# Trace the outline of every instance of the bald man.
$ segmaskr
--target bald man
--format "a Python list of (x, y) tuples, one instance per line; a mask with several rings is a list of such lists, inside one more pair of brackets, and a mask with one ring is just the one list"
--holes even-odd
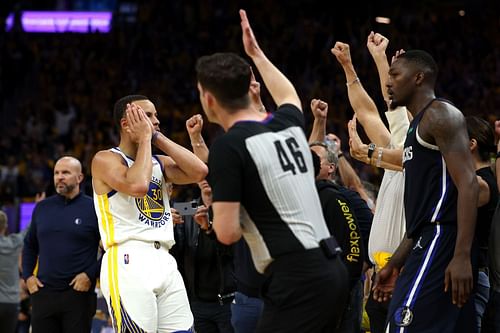
[[(31, 321), (33, 333), (90, 332), (92, 319), (96, 309), (96, 296), (94, 290), (96, 279), (100, 269), (100, 264), (97, 258), (100, 236), (92, 198), (80, 192), (79, 186), (83, 179), (81, 163), (75, 158), (66, 155), (58, 160), (54, 168), (54, 184), (57, 194), (38, 203), (33, 212), (30, 228), (24, 240), (23, 259), (23, 275), (32, 298), (32, 317)], [(34, 270), (38, 259), (38, 269)]]

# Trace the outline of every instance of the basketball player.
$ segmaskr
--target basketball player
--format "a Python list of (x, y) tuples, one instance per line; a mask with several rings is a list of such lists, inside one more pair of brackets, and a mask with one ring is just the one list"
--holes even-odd
[(326, 226), (317, 192), (315, 188), (312, 158), (304, 132), (304, 119), (301, 109), (301, 102), (292, 84), (267, 58), (257, 43), (243, 9), (240, 13), (245, 51), (252, 59), (270, 93), (279, 108), (272, 114), (260, 112), (251, 105), (248, 93), (251, 79), (250, 65), (239, 56), (229, 53), (219, 53), (200, 58), (197, 63), (198, 84), (201, 104), (209, 120), (222, 126), (226, 133), (212, 144), (209, 157), (210, 181), (213, 192), (213, 227), (217, 237), (222, 243), (230, 244), (238, 241), (243, 234), (250, 248), (254, 263), (258, 271), (269, 275), (262, 291), (264, 302), (264, 309), (256, 332), (313, 332), (334, 331), (346, 304), (348, 291), (347, 273)]
[[(102, 241), (106, 252), (103, 258), (101, 273), (101, 287), (108, 304), (116, 332), (186, 332), (191, 328), (193, 320), (183, 282), (174, 258), (167, 252), (174, 243), (172, 220), (166, 183), (186, 184), (201, 181), (207, 174), (207, 166), (188, 150), (173, 142), (160, 132), (155, 106), (146, 96), (132, 95), (118, 100), (114, 109), (114, 120), (120, 131), (120, 143), (118, 147), (98, 152), (92, 160), (94, 199)], [(152, 155), (151, 148), (152, 143), (169, 156)]]
[(404, 269), (398, 277), (388, 312), (388, 332), (475, 332), (475, 320), (473, 304), (470, 300), (473, 284), (473, 267), (475, 260), (472, 249), (476, 216), (476, 205), (478, 198), (478, 184), (470, 151), (465, 119), (460, 111), (448, 101), (436, 98), (434, 90), (437, 74), (437, 66), (434, 60), (428, 53), (418, 50), (412, 50), (399, 55), (390, 68), (387, 86), (392, 108), (405, 105), (413, 116), (405, 141), (403, 158), (405, 177), (405, 189), (404, 198), (408, 237), (380, 272), (375, 283), (374, 297), (387, 300), (386, 292), (404, 263)]

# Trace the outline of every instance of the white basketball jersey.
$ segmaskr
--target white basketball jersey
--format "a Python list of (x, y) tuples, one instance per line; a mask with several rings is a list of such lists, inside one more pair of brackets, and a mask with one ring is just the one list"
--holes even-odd
[[(136, 198), (131, 196), (114, 190), (105, 194), (99, 195), (94, 192), (94, 204), (99, 223), (99, 228), (104, 250), (129, 240), (137, 240), (149, 242), (153, 242), (158, 241), (169, 249), (174, 243), (173, 226), (169, 203), (169, 200), (161, 164), (157, 158), (153, 155), (152, 162), (152, 177), (149, 186), (148, 194), (141, 198)], [(129, 168), (133, 165), (134, 160), (128, 157), (117, 148), (112, 148), (110, 151), (121, 155)]]

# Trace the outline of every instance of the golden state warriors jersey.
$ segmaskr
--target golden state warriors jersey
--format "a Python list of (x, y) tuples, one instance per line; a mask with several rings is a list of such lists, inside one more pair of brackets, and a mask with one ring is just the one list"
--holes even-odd
[[(105, 194), (99, 195), (94, 192), (94, 204), (98, 218), (101, 238), (105, 250), (113, 246), (118, 245), (129, 240), (136, 240), (148, 242), (159, 242), (163, 245), (169, 248), (174, 244), (173, 227), (168, 195), (162, 169), (162, 165), (157, 157), (153, 155), (152, 160), (152, 175), (148, 192), (144, 197), (137, 198), (114, 190)], [(133, 165), (134, 160), (126, 155), (117, 148), (112, 148), (110, 151), (121, 155), (129, 168)]]

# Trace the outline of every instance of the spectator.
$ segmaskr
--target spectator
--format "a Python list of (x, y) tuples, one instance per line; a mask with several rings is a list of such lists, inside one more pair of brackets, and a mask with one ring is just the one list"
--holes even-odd
[(20, 233), (15, 233), (7, 235), (8, 227), (8, 218), (6, 214), (0, 210), (0, 332), (10, 333), (14, 333), (16, 330), (17, 319), (19, 311), (20, 296), (19, 279), (19, 261), (23, 242), (23, 238), (26, 233), (27, 229)]

